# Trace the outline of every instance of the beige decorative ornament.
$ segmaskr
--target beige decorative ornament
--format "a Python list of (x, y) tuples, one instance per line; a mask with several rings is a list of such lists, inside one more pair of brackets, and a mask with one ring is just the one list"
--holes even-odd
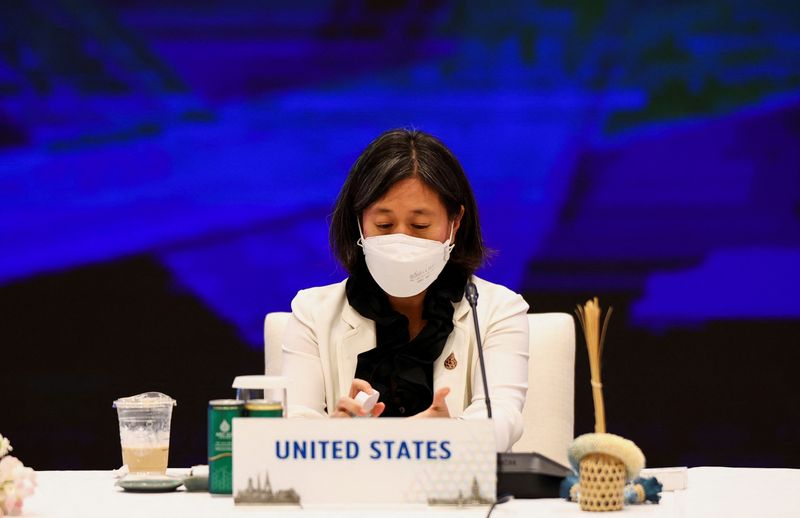
[(602, 389), (600, 361), (608, 322), (612, 310), (610, 307), (601, 327), (601, 311), (598, 300), (595, 298), (578, 307), (576, 312), (583, 330), (590, 362), (591, 382), (595, 412), (595, 433), (581, 435), (574, 440), (568, 451), (568, 457), (573, 468), (579, 475), (579, 504), (583, 511), (608, 511), (621, 510), (625, 502), (624, 489), (626, 481), (634, 479), (645, 465), (645, 458), (641, 451), (632, 441), (613, 434), (606, 433), (606, 425)]
[(608, 511), (622, 509), (624, 502), (624, 488), (627, 481), (636, 478), (645, 463), (644, 455), (633, 442), (617, 435), (608, 433), (591, 433), (579, 436), (573, 442), (568, 451), (569, 460), (573, 467), (579, 474), (580, 485), (579, 502), (582, 510), (591, 511)]
[(457, 361), (453, 352), (444, 360), (444, 365), (446, 369), (451, 370), (455, 369), (457, 365)]

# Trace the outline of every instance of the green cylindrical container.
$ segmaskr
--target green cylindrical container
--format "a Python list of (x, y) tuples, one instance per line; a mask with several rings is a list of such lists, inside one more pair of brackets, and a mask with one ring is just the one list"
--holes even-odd
[(254, 399), (252, 400), (248, 400), (245, 404), (246, 413), (248, 417), (283, 417), (283, 407), (282, 403), (263, 399)]
[(232, 494), (232, 436), (233, 418), (244, 416), (244, 402), (240, 400), (222, 399), (210, 401), (208, 409), (208, 452), (209, 474), (209, 492), (219, 494)]

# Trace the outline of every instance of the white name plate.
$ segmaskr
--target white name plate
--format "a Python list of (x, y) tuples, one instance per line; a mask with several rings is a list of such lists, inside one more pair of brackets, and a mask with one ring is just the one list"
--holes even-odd
[(496, 453), (493, 426), (489, 420), (377, 418), (322, 419), (235, 418), (233, 429), (233, 496), (236, 504), (410, 504), (453, 505), (485, 505), (494, 501), (496, 492)]

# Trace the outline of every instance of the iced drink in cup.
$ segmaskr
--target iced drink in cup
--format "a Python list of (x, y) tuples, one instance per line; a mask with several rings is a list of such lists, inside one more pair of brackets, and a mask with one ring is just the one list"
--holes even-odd
[(165, 473), (167, 469), (172, 408), (176, 405), (176, 401), (163, 393), (155, 392), (145, 393), (116, 400), (113, 405), (118, 412), (121, 445), (123, 462), (131, 473)]

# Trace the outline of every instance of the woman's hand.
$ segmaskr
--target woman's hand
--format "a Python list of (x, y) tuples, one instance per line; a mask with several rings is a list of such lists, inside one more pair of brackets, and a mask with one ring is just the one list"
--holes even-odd
[(330, 417), (346, 417), (365, 416), (370, 415), (377, 418), (385, 409), (385, 404), (381, 402), (376, 403), (369, 415), (366, 413), (360, 403), (353, 398), (361, 391), (371, 395), (374, 391), (367, 381), (356, 378), (352, 382), (348, 397), (341, 397), (338, 401), (334, 412)]
[(445, 399), (450, 391), (449, 387), (444, 387), (435, 392), (432, 404), (428, 409), (411, 417), (413, 418), (440, 417), (450, 417), (449, 411)]

